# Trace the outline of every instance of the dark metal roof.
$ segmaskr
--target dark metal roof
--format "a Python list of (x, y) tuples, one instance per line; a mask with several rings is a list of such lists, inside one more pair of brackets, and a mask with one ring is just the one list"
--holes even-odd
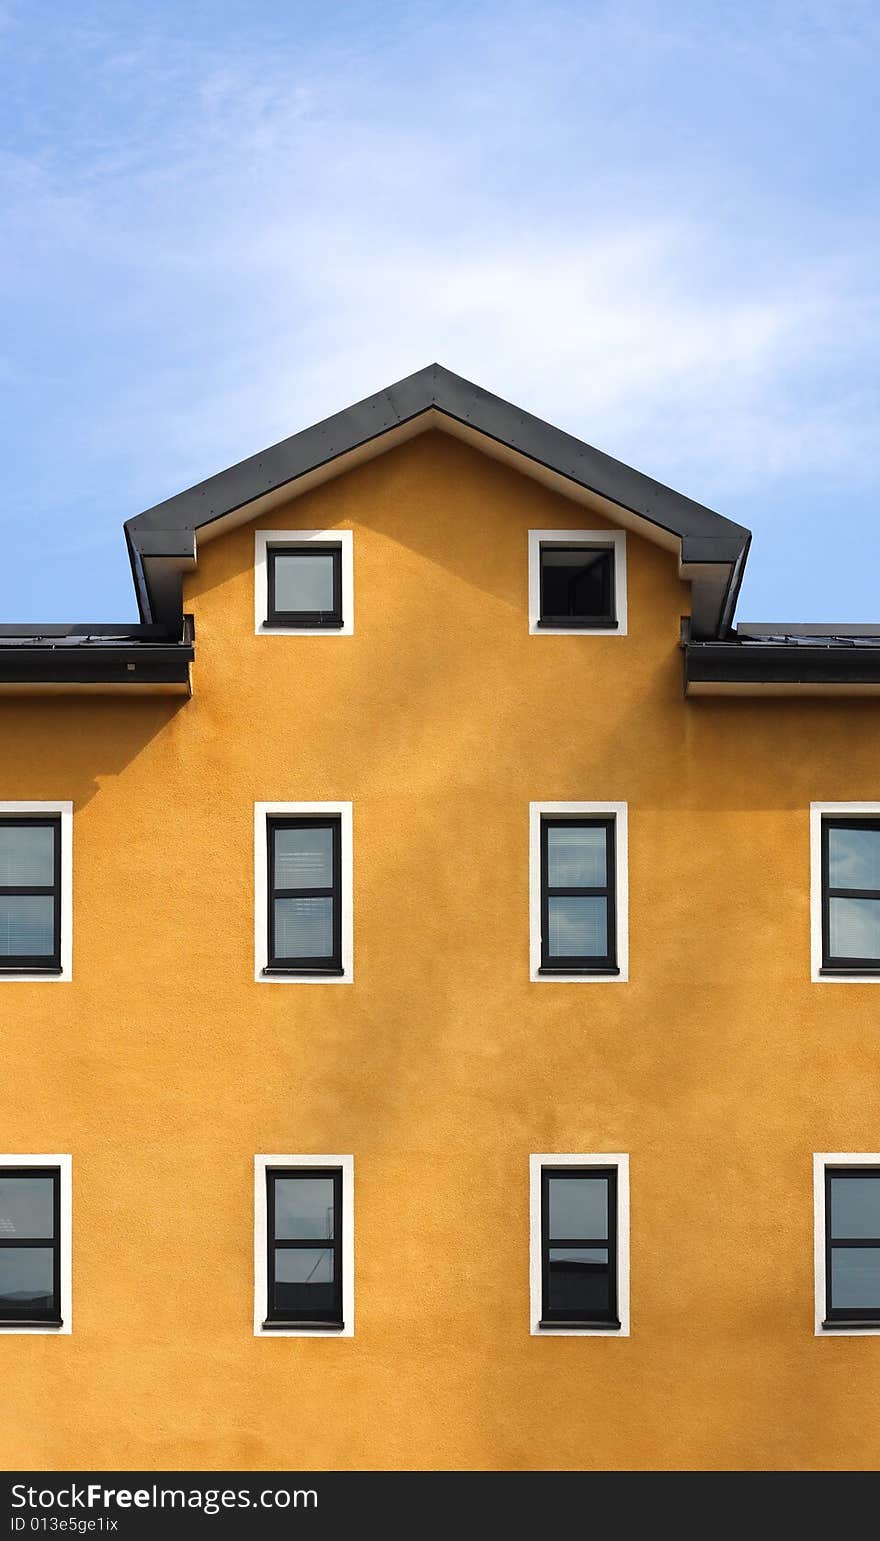
[(829, 627), (816, 625), (744, 624), (724, 640), (709, 641), (692, 638), (686, 626), (683, 635), (686, 691), (691, 694), (709, 694), (770, 685), (779, 690), (835, 689), (840, 693), (880, 692), (880, 626)]
[(126, 644), (152, 645), (156, 643), (168, 644), (168, 634), (163, 626), (132, 623), (41, 623), (22, 625), (6, 623), (0, 626), (0, 648), (44, 646), (55, 648), (73, 646), (100, 646)]
[(172, 637), (159, 625), (103, 624), (0, 626), (0, 690), (57, 688), (112, 689), (136, 689), (189, 694), (190, 668), (194, 655), (192, 617), (183, 617), (178, 637)]
[(265, 450), (130, 519), (124, 527), (143, 620), (171, 620), (179, 610), (182, 572), (196, 563), (195, 533), (238, 512), (260, 497), (286, 487), (348, 455), (378, 441), (428, 413), (473, 432), (619, 507), (678, 540), (683, 573), (694, 585), (693, 622), (700, 635), (723, 635), (730, 623), (750, 538), (750, 531), (434, 363), (349, 408)]
[(124, 526), (141, 616), (141, 624), (0, 626), (0, 690), (56, 688), (168, 690), (187, 693), (194, 652), (192, 622), (182, 611), (183, 574), (197, 563), (197, 532), (248, 518), (247, 509), (263, 497), (304, 486), (353, 462), (346, 458), (376, 452), (422, 427), (443, 426), (467, 439), (482, 437), (487, 448), (537, 475), (549, 474), (616, 507), (634, 527), (662, 532), (665, 545), (678, 543), (681, 575), (691, 582), (692, 602), (683, 637), (686, 691), (691, 693), (810, 688), (880, 692), (880, 627), (745, 622), (732, 630), (733, 613), (751, 538), (748, 530), (435, 364), (128, 520)]
[(870, 645), (872, 640), (880, 645), (880, 627), (877, 623), (848, 625), (829, 623), (755, 623), (739, 622), (732, 639), (743, 644), (760, 643), (774, 643), (792, 646), (809, 645)]

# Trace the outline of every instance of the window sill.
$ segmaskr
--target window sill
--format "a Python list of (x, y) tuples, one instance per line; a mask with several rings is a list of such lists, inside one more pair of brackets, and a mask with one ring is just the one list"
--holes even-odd
[(578, 617), (575, 621), (565, 617), (539, 617), (536, 625), (542, 629), (571, 631), (575, 633), (583, 631), (605, 630), (612, 631), (617, 630), (619, 625), (618, 621), (605, 618), (596, 618)]
[(341, 630), (344, 625), (344, 620), (323, 621), (316, 618), (291, 617), (285, 617), (267, 618), (263, 623), (264, 627), (268, 629), (289, 631), (293, 630), (328, 631)]
[(42, 1318), (14, 1319), (0, 1318), (0, 1330), (14, 1330), (24, 1328), (61, 1329), (64, 1324), (61, 1317), (55, 1318)]
[(63, 973), (63, 968), (60, 964), (47, 966), (36, 964), (28, 963), (24, 964), (17, 964), (12, 967), (0, 965), (0, 977), (14, 977), (43, 975), (48, 977), (59, 976)]
[(537, 972), (543, 976), (561, 975), (566, 976), (576, 975), (591, 976), (618, 976), (621, 972), (619, 966), (590, 968), (573, 965), (560, 965), (558, 966), (541, 966)]
[(262, 1323), (261, 1330), (266, 1332), (306, 1330), (311, 1331), (325, 1331), (331, 1333), (338, 1333), (344, 1331), (344, 1321), (332, 1322), (304, 1320), (267, 1320)]
[(570, 1331), (576, 1329), (593, 1331), (602, 1330), (611, 1332), (621, 1330), (621, 1324), (619, 1320), (610, 1321), (604, 1320), (555, 1320), (549, 1321), (541, 1319), (538, 1324), (539, 1329), (543, 1331), (564, 1330)]
[(856, 1329), (860, 1330), (871, 1329), (880, 1333), (880, 1318), (866, 1318), (845, 1320), (841, 1319), (824, 1320), (821, 1324), (823, 1331), (844, 1331)]
[(841, 967), (835, 966), (822, 966), (819, 970), (819, 974), (823, 977), (841, 977), (862, 978), (875, 976), (880, 978), (880, 964)]
[(345, 973), (344, 967), (333, 967), (323, 968), (314, 966), (302, 967), (266, 966), (260, 972), (265, 976), (289, 976), (310, 978), (315, 977), (343, 977)]

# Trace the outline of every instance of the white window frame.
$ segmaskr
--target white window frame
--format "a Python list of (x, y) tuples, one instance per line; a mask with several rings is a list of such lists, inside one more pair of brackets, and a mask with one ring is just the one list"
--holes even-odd
[(63, 1322), (60, 1327), (44, 1324), (0, 1323), (0, 1333), (16, 1335), (40, 1335), (69, 1336), (72, 1331), (72, 1155), (23, 1155), (1, 1154), (0, 1169), (13, 1167), (60, 1168), (60, 1212), (58, 1241), (60, 1249), (60, 1314)]
[[(630, 1191), (628, 1154), (582, 1154), (530, 1154), (530, 1335), (547, 1338), (565, 1336), (591, 1336), (607, 1338), (629, 1337), (630, 1333)], [(542, 1309), (542, 1284), (541, 1181), (542, 1169), (555, 1167), (617, 1167), (617, 1264), (619, 1329), (589, 1327), (541, 1327)]]
[[(255, 531), (255, 634), (271, 636), (335, 637), (353, 635), (354, 628), (353, 531), (343, 529), (317, 530), (287, 530), (278, 531)], [(267, 549), (269, 545), (302, 545), (312, 541), (338, 545), (341, 551), (342, 626), (323, 627), (266, 626), (268, 609), (268, 572)]]
[(840, 985), (855, 984), (880, 984), (880, 973), (844, 974), (822, 973), (822, 821), (825, 816), (860, 817), (876, 817), (880, 824), (880, 802), (810, 802), (810, 851), (811, 871), (810, 894), (811, 936), (811, 982)]
[[(585, 636), (623, 636), (627, 634), (626, 532), (607, 530), (528, 530), (529, 610), (529, 635)], [(540, 546), (548, 544), (601, 546), (612, 550), (614, 554), (614, 586), (617, 623), (615, 627), (550, 627), (540, 625)]]
[[(628, 805), (624, 802), (553, 802), (530, 802), (529, 874), (530, 888), (530, 981), (544, 984), (569, 983), (624, 983), (628, 981), (629, 957), (628, 914)], [(615, 817), (615, 868), (617, 959), (619, 972), (615, 974), (562, 973), (544, 974), (540, 973), (541, 961), (541, 821), (544, 816)]]
[(873, 1166), (880, 1169), (880, 1153), (816, 1153), (813, 1157), (814, 1195), (815, 1336), (826, 1339), (844, 1336), (880, 1336), (880, 1323), (871, 1327), (838, 1325), (828, 1328), (821, 1326), (826, 1316), (826, 1235), (825, 1212), (825, 1166)]
[(61, 858), (61, 887), (60, 952), (61, 972), (56, 974), (26, 972), (0, 973), (0, 982), (34, 982), (45, 983), (70, 982), (72, 978), (72, 856), (73, 834), (73, 801), (0, 801), (0, 816), (26, 816), (30, 814), (60, 818)]
[[(264, 1338), (302, 1337), (349, 1338), (354, 1337), (354, 1156), (349, 1155), (258, 1155), (254, 1157), (254, 1336)], [(338, 1330), (295, 1326), (265, 1328), (268, 1282), (267, 1274), (268, 1220), (267, 1211), (266, 1172), (269, 1167), (336, 1167), (342, 1172), (342, 1226), (341, 1249), (343, 1279), (342, 1302), (344, 1327)]]
[[(258, 802), (254, 804), (254, 850), (255, 980), (260, 983), (283, 984), (353, 984), (353, 861), (352, 802), (327, 802)], [(341, 870), (340, 891), (341, 957), (343, 973), (334, 975), (321, 973), (263, 974), (268, 962), (268, 929), (267, 888), (268, 884), (266, 827), (268, 816), (338, 816), (340, 820), (340, 854)]]

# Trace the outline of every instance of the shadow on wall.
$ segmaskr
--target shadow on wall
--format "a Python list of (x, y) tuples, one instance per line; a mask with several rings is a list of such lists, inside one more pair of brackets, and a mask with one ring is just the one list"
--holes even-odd
[(117, 776), (136, 761), (158, 737), (174, 727), (179, 714), (190, 704), (186, 697), (73, 696), (7, 697), (0, 704), (0, 795), (5, 800), (29, 800), (72, 799), (77, 812), (87, 805), (105, 780)]
[[(366, 526), (411, 554), (415, 561), (448, 572), (456, 581), (518, 611), (525, 605), (527, 586), (525, 532), (531, 528), (615, 528), (607, 520), (440, 430), (430, 430), (358, 467), (343, 473), (255, 522), (262, 528)], [(205, 549), (212, 554), (189, 579), (189, 591), (194, 597), (241, 574), (253, 561), (253, 526), (247, 525)], [(523, 532), (523, 552), (513, 549), (509, 536), (512, 524)]]
[[(259, 521), (261, 527), (361, 528), (382, 539), (355, 543), (356, 631), (370, 646), (309, 655), (309, 667), (327, 664), (329, 691), (315, 693), (321, 713), (332, 707), (352, 730), (368, 719), (381, 725), (357, 760), (357, 782), (396, 784), (402, 765), (430, 766), (438, 790), (480, 772), (487, 740), (511, 756), (510, 776), (529, 763), (529, 739), (549, 701), (563, 714), (567, 730), (555, 740), (554, 774), (559, 790), (544, 795), (575, 796), (575, 786), (618, 786), (624, 765), (629, 797), (643, 806), (712, 812), (769, 808), (797, 810), (816, 798), (877, 797), (876, 759), (880, 743), (880, 719), (875, 701), (850, 698), (684, 699), (678, 618), (689, 610), (690, 594), (671, 553), (633, 534), (628, 535), (629, 634), (626, 639), (563, 638), (564, 647), (543, 647), (527, 634), (527, 531), (531, 528), (612, 527), (606, 520), (445, 433), (430, 431), (315, 489)], [(252, 632), (253, 526), (247, 525), (204, 547), (187, 589), (199, 612), (202, 657), (232, 613)], [(232, 684), (237, 661), (216, 652), (209, 662)], [(382, 606), (371, 606), (363, 596), (380, 594)], [(298, 700), (298, 713), (312, 711), (309, 699)]]
[[(638, 698), (681, 702), (679, 617), (690, 601), (672, 554), (635, 535), (628, 536), (630, 597), (635, 599), (635, 623), (625, 639), (574, 636), (542, 642), (528, 635), (528, 530), (538, 528), (612, 528), (608, 521), (444, 433), (430, 431), (259, 519), (261, 528), (353, 528), (369, 538), (355, 538), (355, 646), (298, 648), (308, 668), (312, 689), (297, 701), (300, 764), (314, 736), (309, 714), (321, 712), (320, 739), (330, 709), (347, 742), (334, 745), (333, 763), (351, 780), (346, 757), (355, 764), (358, 787), (433, 781), (437, 790), (482, 778), (487, 741), (497, 746), (499, 779), (521, 777), (537, 721), (562, 707), (569, 729), (556, 746), (559, 782), (583, 780), (584, 762), (594, 780), (602, 747), (631, 706), (619, 682), (622, 667), (638, 677)], [(202, 547), (198, 569), (188, 583), (205, 665), (213, 678), (235, 686), (229, 628), (252, 632), (254, 526), (246, 525)], [(261, 673), (280, 686), (291, 655), (259, 647)], [(632, 724), (635, 740), (644, 738), (645, 720)], [(613, 666), (597, 672), (598, 656)], [(595, 734), (597, 710), (604, 728)]]

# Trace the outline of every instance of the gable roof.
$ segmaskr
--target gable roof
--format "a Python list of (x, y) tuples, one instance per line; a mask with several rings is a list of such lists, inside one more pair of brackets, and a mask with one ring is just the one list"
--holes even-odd
[(0, 695), (84, 692), (190, 696), (195, 652), (192, 618), (183, 613), (183, 573), (196, 565), (199, 545), (431, 427), (446, 431), (568, 497), (678, 554), (680, 576), (691, 583), (691, 615), (684, 620), (681, 639), (685, 695), (880, 695), (880, 626), (731, 624), (750, 541), (750, 531), (435, 364), (130, 519), (124, 526), (141, 616), (139, 624), (0, 625)]
[(692, 583), (692, 635), (713, 639), (728, 634), (750, 540), (750, 531), (434, 363), (395, 384), (156, 505), (126, 522), (125, 531), (142, 621), (179, 631), (182, 617), (182, 573), (196, 564), (198, 544), (428, 428), (439, 428), (510, 464), (678, 553), (681, 576)]

